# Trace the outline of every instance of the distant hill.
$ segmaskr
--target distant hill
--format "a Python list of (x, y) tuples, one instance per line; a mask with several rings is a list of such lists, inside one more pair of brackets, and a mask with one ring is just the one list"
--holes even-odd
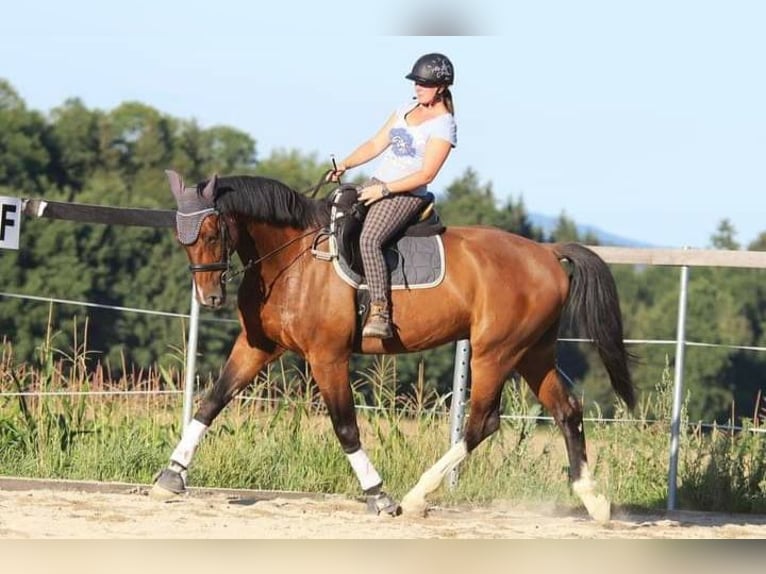
[[(580, 224), (575, 223), (579, 235), (582, 237), (589, 233), (596, 237), (600, 245), (606, 245), (632, 247), (654, 247), (651, 244), (617, 235), (603, 230), (593, 226)], [(558, 217), (549, 216), (537, 213), (529, 213), (528, 217), (533, 226), (541, 227), (547, 238), (557, 226)]]

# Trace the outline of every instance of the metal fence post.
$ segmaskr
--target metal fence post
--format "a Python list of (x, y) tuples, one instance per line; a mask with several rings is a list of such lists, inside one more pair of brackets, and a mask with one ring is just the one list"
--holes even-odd
[(185, 430), (192, 417), (193, 397), (196, 378), (196, 361), (198, 334), (199, 316), (199, 303), (196, 297), (196, 287), (192, 279), (192, 289), (190, 311), (190, 321), (189, 325), (187, 349), (185, 372), (184, 391), (182, 422), (182, 428)]
[(688, 287), (689, 266), (681, 267), (679, 306), (678, 313), (674, 381), (673, 401), (671, 419), (671, 432), (668, 479), (668, 493), (667, 510), (671, 511), (676, 509), (676, 501), (677, 479), (681, 412), (683, 397), (683, 380), (685, 345), (685, 329)]
[[(459, 340), (456, 344), (454, 364), (452, 400), (450, 411), (450, 443), (452, 447), (462, 439), (463, 431), (463, 423), (465, 416), (466, 393), (470, 383), (470, 344), (468, 340)], [(449, 488), (455, 488), (458, 480), (458, 471), (457, 467), (450, 471), (448, 482)]]

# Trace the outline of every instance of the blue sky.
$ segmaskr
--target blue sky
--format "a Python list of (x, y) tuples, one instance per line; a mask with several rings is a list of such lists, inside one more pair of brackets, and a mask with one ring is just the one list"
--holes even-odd
[(744, 245), (766, 230), (766, 94), (766, 3), (740, 0), (719, 1), (565, 2), (472, 2), (473, 8), (448, 0), (413, 3), (400, 0), (370, 4), (337, 0), (318, 3), (154, 0), (114, 3), (78, 0), (60, 2), (32, 0), (3, 5), (0, 23), (0, 76), (10, 81), (31, 108), (46, 112), (70, 97), (79, 97), (91, 108), (110, 109), (127, 100), (141, 101), (173, 116), (197, 120), (206, 127), (225, 123), (247, 132), (256, 140), (260, 158), (277, 149), (298, 149), (329, 161), (331, 153), (341, 157), (377, 130), (396, 106), (412, 97), (412, 85), (403, 77), (420, 54), (440, 50), (453, 60), (456, 70), (455, 99), (459, 143), (433, 187), (437, 192), (471, 166), (500, 199), (522, 197), (529, 211), (554, 216), (564, 213), (579, 223), (661, 247), (705, 247), (721, 220), (728, 217)]

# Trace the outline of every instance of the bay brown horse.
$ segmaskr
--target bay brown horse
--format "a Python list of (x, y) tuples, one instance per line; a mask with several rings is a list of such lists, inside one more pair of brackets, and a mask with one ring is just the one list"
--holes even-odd
[[(577, 243), (543, 244), (492, 227), (450, 227), (442, 234), (447, 268), (442, 282), (434, 288), (392, 291), (391, 304), (395, 336), (388, 340), (360, 338), (355, 315), (354, 288), (339, 278), (332, 265), (311, 255), (314, 236), (329, 223), (330, 201), (311, 199), (272, 179), (252, 176), (214, 177), (188, 188), (178, 173), (166, 172), (177, 203), (177, 234), (187, 253), (200, 304), (214, 309), (224, 304), (226, 276), (231, 273), (230, 257), (235, 251), (245, 266), (237, 300), (241, 330), (218, 380), (207, 393), (151, 491), (154, 497), (167, 498), (185, 491), (187, 470), (197, 445), (214, 419), (238, 392), (250, 384), (262, 368), (288, 350), (304, 357), (325, 403), (336, 435), (373, 511), (425, 513), (427, 495), (438, 487), (446, 475), (499, 427), (501, 394), (504, 383), (514, 369), (521, 375), (564, 434), (572, 487), (594, 520), (609, 520), (610, 504), (596, 489), (588, 470), (581, 404), (559, 378), (556, 366), (556, 345), (560, 323), (567, 306), (597, 349), (616, 393), (631, 409), (635, 401), (623, 336), (622, 321), (615, 281), (607, 265), (596, 253)], [(349, 379), (349, 362), (352, 354), (404, 353), (425, 350), (462, 338), (471, 341), (470, 409), (462, 440), (427, 470), (399, 504), (382, 489), (382, 480), (362, 448)]]

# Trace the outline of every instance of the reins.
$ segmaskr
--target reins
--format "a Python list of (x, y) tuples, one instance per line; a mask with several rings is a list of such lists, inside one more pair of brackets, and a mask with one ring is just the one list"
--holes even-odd
[[(231, 282), (236, 277), (243, 274), (248, 270), (252, 268), (259, 263), (275, 255), (295, 242), (300, 240), (312, 234), (320, 232), (324, 227), (323, 225), (312, 229), (295, 237), (284, 244), (256, 259), (251, 259), (239, 270), (229, 273), (228, 270), (222, 274), (221, 281), (227, 283)], [(332, 182), (327, 180), (327, 176), (335, 170), (329, 169), (323, 173), (315, 185), (305, 190), (302, 194), (314, 199), (319, 190), (325, 185)]]
[(319, 190), (325, 185), (335, 182), (327, 181), (327, 177), (329, 174), (334, 172), (334, 169), (327, 169), (321, 176), (316, 185), (310, 187), (302, 192), (301, 191), (302, 195), (307, 195), (311, 198), (314, 199)]
[[(320, 225), (309, 230), (295, 237), (273, 250), (256, 259), (251, 259), (239, 270), (229, 273), (227, 268), (222, 274), (221, 281), (227, 283), (231, 282), (235, 277), (244, 273), (259, 263), (275, 255), (292, 244), (312, 234), (321, 232), (326, 226)], [(350, 213), (344, 213), (336, 217), (335, 221), (339, 221), (351, 215)]]
[(314, 233), (318, 233), (325, 226), (319, 226), (297, 236), (288, 241), (275, 249), (256, 259), (251, 259), (239, 270), (229, 273), (228, 269), (222, 273), (221, 280), (222, 282), (227, 283), (231, 282), (235, 277), (244, 273), (256, 265), (278, 253), (290, 245)]

